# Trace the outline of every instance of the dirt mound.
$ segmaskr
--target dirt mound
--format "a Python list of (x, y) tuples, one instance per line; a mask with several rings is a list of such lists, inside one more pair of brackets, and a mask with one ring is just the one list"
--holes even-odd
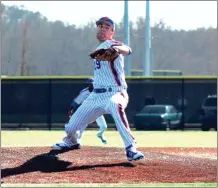
[(51, 150), (46, 147), (30, 147), (22, 148), (1, 148), (2, 160), (1, 164), (2, 168), (1, 174), (3, 183), (147, 183), (145, 182), (154, 183), (177, 183), (212, 182), (216, 182), (216, 159), (208, 157), (198, 157), (205, 153), (209, 154), (206, 156), (216, 156), (216, 148), (141, 148), (139, 149), (145, 153), (145, 159), (135, 162), (128, 162), (126, 159), (125, 152), (122, 148), (88, 147), (84, 147), (79, 150), (75, 150), (60, 154), (56, 157), (46, 155)]

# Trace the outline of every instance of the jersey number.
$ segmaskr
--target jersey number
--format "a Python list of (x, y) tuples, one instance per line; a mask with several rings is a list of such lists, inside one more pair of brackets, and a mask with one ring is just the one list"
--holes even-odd
[(95, 70), (102, 68), (101, 67), (100, 61), (98, 60), (96, 60), (95, 63)]

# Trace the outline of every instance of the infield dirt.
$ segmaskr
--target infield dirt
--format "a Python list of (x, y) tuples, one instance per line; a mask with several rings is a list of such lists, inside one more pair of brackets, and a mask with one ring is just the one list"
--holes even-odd
[(1, 171), (2, 183), (71, 183), (185, 183), (206, 182), (211, 183), (216, 182), (217, 172), (216, 164), (217, 158), (217, 152), (216, 148), (139, 148), (145, 155), (145, 159), (135, 162), (128, 162), (126, 158), (124, 149), (119, 148), (91, 147), (83, 147), (82, 149), (70, 151), (58, 155), (58, 157), (45, 157), (45, 154), (51, 150), (47, 147), (3, 147), (1, 150)]

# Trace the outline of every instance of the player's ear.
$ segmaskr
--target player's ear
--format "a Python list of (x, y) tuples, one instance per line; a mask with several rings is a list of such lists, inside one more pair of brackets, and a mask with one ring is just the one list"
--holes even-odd
[(112, 36), (116, 35), (115, 34), (115, 33), (114, 29), (111, 30)]

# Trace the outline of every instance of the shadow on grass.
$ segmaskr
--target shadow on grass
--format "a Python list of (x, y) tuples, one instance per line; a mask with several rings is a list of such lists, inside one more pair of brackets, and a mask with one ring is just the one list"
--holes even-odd
[(120, 163), (104, 164), (85, 165), (81, 166), (73, 166), (69, 168), (68, 167), (73, 164), (72, 163), (72, 162), (61, 160), (55, 155), (51, 155), (48, 153), (45, 153), (38, 155), (30, 159), (21, 165), (13, 168), (6, 168), (1, 170), (1, 178), (4, 178), (10, 176), (27, 173), (39, 171), (45, 173), (57, 172), (68, 171), (85, 170), (93, 168), (110, 167), (120, 166), (125, 167), (132, 167), (136, 166), (131, 163), (127, 162)]

